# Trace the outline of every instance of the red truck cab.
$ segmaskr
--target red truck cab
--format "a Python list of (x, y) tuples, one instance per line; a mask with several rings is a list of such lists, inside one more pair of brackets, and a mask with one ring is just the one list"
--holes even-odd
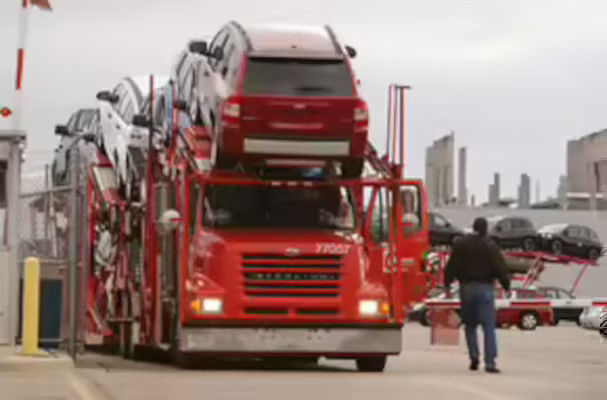
[(182, 262), (182, 277), (180, 350), (184, 352), (253, 355), (262, 357), (274, 354), (311, 357), (354, 358), (360, 370), (382, 371), (388, 356), (401, 352), (402, 313), (393, 301), (402, 288), (394, 289), (383, 270), (385, 260), (371, 258), (363, 233), (365, 223), (358, 218), (355, 199), (349, 187), (332, 184), (317, 186), (287, 182), (255, 180), (222, 176), (220, 172), (207, 180), (194, 179), (188, 189), (190, 209), (184, 218), (191, 240), (187, 239), (189, 260)]

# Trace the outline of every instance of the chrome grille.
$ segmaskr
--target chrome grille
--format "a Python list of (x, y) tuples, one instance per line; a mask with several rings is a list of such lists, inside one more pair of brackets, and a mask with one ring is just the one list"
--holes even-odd
[(252, 297), (274, 297), (287, 298), (300, 297), (323, 298), (333, 298), (338, 296), (342, 277), (342, 257), (334, 255), (302, 255), (292, 256), (273, 254), (242, 254), (242, 261), (245, 295)]

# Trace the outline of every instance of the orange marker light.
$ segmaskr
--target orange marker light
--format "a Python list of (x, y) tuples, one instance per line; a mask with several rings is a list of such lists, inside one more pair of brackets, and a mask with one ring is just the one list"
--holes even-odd
[(198, 299), (193, 301), (190, 304), (191, 310), (197, 313), (201, 313), (202, 311), (202, 300)]

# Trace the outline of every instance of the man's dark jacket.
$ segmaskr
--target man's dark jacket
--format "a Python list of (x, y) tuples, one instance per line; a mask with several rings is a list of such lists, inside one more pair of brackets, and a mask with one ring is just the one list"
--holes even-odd
[(461, 284), (472, 282), (487, 283), (493, 285), (496, 279), (500, 282), (501, 286), (506, 290), (510, 290), (510, 275), (500, 249), (494, 241), (487, 237), (474, 234), (466, 236), (454, 244), (452, 253), (446, 266), (444, 284), (448, 288), (455, 279)]

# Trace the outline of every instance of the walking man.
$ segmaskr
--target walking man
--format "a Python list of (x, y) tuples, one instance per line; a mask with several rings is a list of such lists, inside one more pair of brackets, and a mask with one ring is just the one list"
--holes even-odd
[(505, 261), (497, 244), (487, 237), (487, 219), (478, 217), (473, 224), (474, 233), (465, 237), (454, 244), (453, 250), (446, 267), (444, 283), (449, 297), (450, 287), (454, 280), (458, 281), (460, 286), (461, 316), (465, 329), (465, 334), (470, 360), (470, 370), (478, 370), (480, 356), (477, 337), (477, 326), (482, 325), (484, 336), (484, 354), (485, 370), (490, 373), (500, 373), (496, 365), (497, 350), (496, 329), (496, 316), (494, 291), (495, 279), (499, 281), (504, 290), (510, 291), (510, 278)]

